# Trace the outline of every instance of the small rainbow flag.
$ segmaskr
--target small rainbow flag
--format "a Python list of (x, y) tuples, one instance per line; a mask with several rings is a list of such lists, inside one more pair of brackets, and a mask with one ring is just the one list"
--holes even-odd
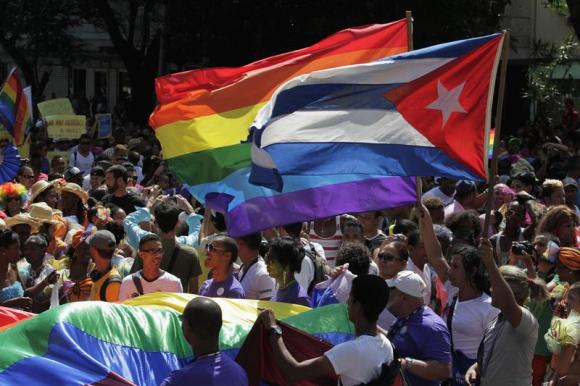
[(0, 91), (0, 122), (13, 137), (15, 145), (19, 146), (23, 144), (25, 139), (32, 124), (31, 113), (31, 104), (25, 90), (22, 86), (22, 83), (15, 68), (13, 68), (6, 80)]
[(488, 150), (488, 159), (491, 160), (493, 159), (493, 152), (495, 137), (495, 129), (493, 128), (491, 128), (489, 137)]

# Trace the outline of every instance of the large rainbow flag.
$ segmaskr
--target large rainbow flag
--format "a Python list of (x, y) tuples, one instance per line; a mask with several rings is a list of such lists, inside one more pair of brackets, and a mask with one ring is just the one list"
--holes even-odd
[(245, 143), (249, 134), (248, 130), (258, 111), (271, 97), (277, 87), (293, 77), (321, 69), (373, 61), (408, 50), (407, 21), (401, 20), (386, 24), (352, 28), (341, 31), (309, 47), (268, 58), (237, 68), (213, 68), (189, 71), (157, 78), (156, 89), (159, 104), (151, 116), (150, 123), (163, 147), (165, 160), (178, 179), (187, 184), (192, 194), (205, 206), (225, 213), (229, 234), (235, 237), (262, 230), (270, 227), (331, 216), (344, 213), (377, 210), (411, 204), (416, 200), (414, 180), (407, 178), (347, 174), (329, 175), (319, 178), (288, 177), (284, 184), (285, 190), (279, 192), (249, 183), (250, 143)]
[(13, 68), (6, 80), (0, 91), (0, 122), (13, 137), (15, 145), (19, 146), (23, 144), (32, 124), (30, 101), (23, 87), (17, 72), (16, 68)]
[[(181, 368), (191, 359), (192, 353), (182, 334), (179, 316), (188, 301), (196, 295), (181, 294), (155, 293), (142, 296), (120, 304), (97, 302), (81, 302), (64, 305), (13, 324), (0, 333), (1, 348), (0, 353), (0, 385), (6, 386), (37, 385), (128, 385), (157, 386), (171, 371)], [(273, 308), (277, 318), (296, 328), (317, 336), (333, 344), (352, 339), (354, 331), (348, 320), (345, 305), (337, 305), (311, 310), (306, 307), (282, 303), (245, 300), (216, 299), (223, 312), (223, 324), (220, 336), (220, 349), (228, 355), (235, 357), (252, 327), (260, 308)]]
[(258, 111), (270, 98), (276, 88), (286, 81), (299, 75), (322, 69), (367, 62), (408, 51), (407, 23), (404, 19), (392, 23), (351, 28), (336, 33), (309, 47), (263, 59), (238, 68), (207, 68), (163, 76), (156, 79), (156, 92), (159, 103), (149, 120), (163, 148), (164, 158), (175, 175), (183, 182), (193, 185), (219, 181), (233, 172), (250, 165), (250, 145), (242, 142), (248, 138), (248, 130)]

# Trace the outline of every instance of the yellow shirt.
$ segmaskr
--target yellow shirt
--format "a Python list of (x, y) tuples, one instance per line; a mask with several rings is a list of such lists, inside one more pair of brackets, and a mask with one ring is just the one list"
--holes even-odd
[[(90, 295), (89, 300), (101, 300), (109, 302), (114, 302), (118, 301), (118, 298), (122, 279), (115, 267), (111, 269), (96, 280), (94, 280)], [(104, 291), (104, 298), (101, 297)], [(103, 290), (103, 285), (105, 287)]]

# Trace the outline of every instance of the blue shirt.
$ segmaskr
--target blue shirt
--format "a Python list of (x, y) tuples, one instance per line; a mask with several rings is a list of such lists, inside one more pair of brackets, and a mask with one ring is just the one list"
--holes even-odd
[[(444, 321), (428, 307), (422, 306), (406, 318), (398, 319), (389, 330), (389, 339), (394, 346), (400, 357), (407, 357), (424, 361), (432, 360), (444, 363), (451, 363), (450, 340), (450, 335), (447, 327)], [(412, 386), (433, 386), (440, 385), (439, 381), (429, 381), (406, 372), (406, 374)]]
[(160, 386), (187, 386), (191, 385), (220, 386), (248, 386), (248, 380), (247, 375), (243, 368), (226, 355), (221, 352), (216, 354), (202, 357), (194, 360), (180, 370), (173, 371), (163, 382)]
[(284, 289), (277, 289), (272, 297), (272, 301), (288, 303), (293, 304), (304, 305), (302, 306), (312, 307), (312, 304), (310, 298), (305, 290), (295, 280), (291, 285)]
[(213, 278), (207, 280), (203, 282), (199, 290), (199, 295), (209, 297), (219, 297), (237, 299), (245, 299), (245, 293), (241, 284), (231, 273), (230, 276), (225, 280), (221, 282), (216, 282)]
[(20, 281), (16, 280), (12, 285), (0, 289), (0, 303), (4, 302), (11, 299), (20, 297), (24, 296), (24, 291)]

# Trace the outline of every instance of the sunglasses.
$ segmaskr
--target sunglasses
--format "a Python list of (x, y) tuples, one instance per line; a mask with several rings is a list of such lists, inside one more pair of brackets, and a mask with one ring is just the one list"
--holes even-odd
[(161, 248), (157, 249), (151, 249), (143, 250), (140, 252), (151, 254), (161, 254), (163, 253), (163, 249)]
[(389, 261), (396, 260), (400, 259), (398, 257), (387, 253), (379, 253), (378, 256), (379, 259), (385, 261)]
[(80, 144), (83, 145), (90, 145), (90, 142), (85, 141), (81, 141)]
[(33, 179), (34, 177), (34, 175), (21, 175), (22, 178), (29, 179)]
[(207, 244), (206, 247), (206, 251), (210, 252), (219, 251), (225, 251), (225, 249), (223, 248), (219, 248), (215, 246), (212, 244)]
[(16, 197), (12, 196), (14, 197), (8, 197), (5, 199), (7, 203), (8, 202), (15, 201), (19, 201), (21, 200), (20, 197)]

